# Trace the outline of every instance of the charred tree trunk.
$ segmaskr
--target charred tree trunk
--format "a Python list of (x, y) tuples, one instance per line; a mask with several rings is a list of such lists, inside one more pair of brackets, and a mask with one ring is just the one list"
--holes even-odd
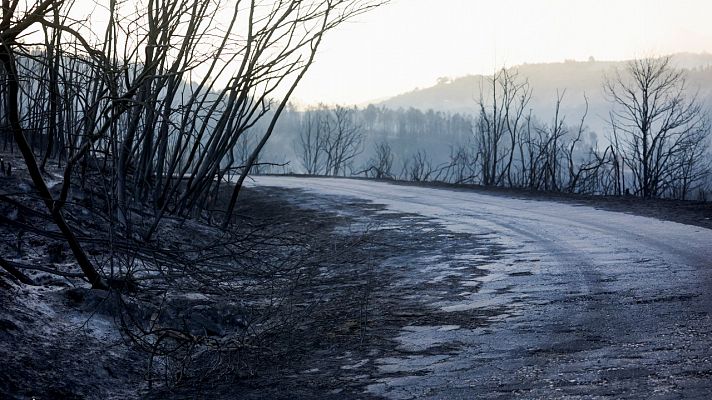
[(18, 100), (19, 92), (19, 83), (13, 51), (9, 44), (0, 42), (0, 58), (6, 77), (8, 92), (6, 98), (9, 124), (15, 141), (23, 157), (32, 180), (42, 199), (51, 215), (54, 222), (60, 230), (71, 249), (81, 269), (93, 288), (105, 289), (108, 288), (82, 248), (81, 244), (64, 218), (61, 208), (61, 204), (54, 199), (42, 175), (30, 145), (25, 136), (21, 125)]

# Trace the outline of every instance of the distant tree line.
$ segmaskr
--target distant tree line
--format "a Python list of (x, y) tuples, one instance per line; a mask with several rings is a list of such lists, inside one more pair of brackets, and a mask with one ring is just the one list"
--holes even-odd
[[(610, 105), (608, 131), (596, 134), (588, 129), (588, 98), (582, 99), (586, 106), (582, 114), (571, 117), (562, 113), (562, 104), (568, 100), (564, 88), (553, 98), (550, 116), (534, 115), (529, 106), (533, 93), (528, 81), (514, 70), (502, 69), (482, 82), (471, 115), (407, 109), (394, 110), (372, 106), (363, 109), (321, 106), (301, 112), (293, 111), (292, 125), (280, 129), (299, 133), (297, 151), (303, 171), (315, 175), (356, 175), (417, 181), (429, 181), (602, 195), (632, 195), (648, 198), (705, 198), (710, 188), (710, 137), (709, 110), (703, 109), (693, 90), (687, 87), (684, 71), (673, 68), (669, 56), (631, 61), (626, 68), (603, 78), (603, 88)], [(339, 168), (327, 167), (334, 145), (350, 155)], [(350, 128), (335, 130), (337, 119)], [(342, 140), (346, 131), (350, 132), (350, 140)]]

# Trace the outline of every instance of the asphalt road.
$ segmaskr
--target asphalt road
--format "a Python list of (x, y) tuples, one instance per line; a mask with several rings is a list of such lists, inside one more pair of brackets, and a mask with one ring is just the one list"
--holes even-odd
[[(413, 275), (422, 280), (456, 279), (447, 301), (437, 299), (442, 293), (423, 293), (423, 299), (433, 310), (462, 313), (498, 309), (483, 326), (405, 324), (393, 340), (401, 350), (401, 355), (368, 360), (377, 366), (377, 373), (367, 378), (366, 393), (396, 399), (423, 398), (712, 398), (712, 230), (584, 206), (546, 201), (516, 199), (465, 191), (406, 186), (360, 180), (280, 177), (258, 177), (253, 185), (296, 188), (323, 195), (347, 196), (385, 205), (389, 211), (419, 215), (433, 220), (445, 231), (472, 234), (499, 250), (496, 257), (478, 257), (477, 249), (462, 255), (444, 254), (439, 258), (412, 261)], [(487, 273), (469, 277), (453, 268), (452, 259), (471, 260)], [(454, 292), (459, 300), (451, 300)]]

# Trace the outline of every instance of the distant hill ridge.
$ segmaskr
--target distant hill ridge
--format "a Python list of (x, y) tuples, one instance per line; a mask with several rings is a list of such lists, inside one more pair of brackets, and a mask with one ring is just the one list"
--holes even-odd
[[(603, 77), (617, 69), (625, 68), (627, 61), (591, 61), (569, 61), (553, 63), (523, 64), (510, 68), (519, 71), (520, 77), (528, 79), (533, 90), (533, 96), (530, 106), (534, 114), (545, 120), (551, 115), (557, 90), (566, 90), (562, 109), (568, 120), (579, 119), (584, 106), (584, 92), (590, 101), (589, 124), (594, 131), (604, 129), (609, 107), (602, 89)], [(476, 112), (476, 100), (479, 96), (479, 86), (485, 77), (481, 75), (471, 75), (448, 80), (442, 79), (434, 86), (401, 94), (377, 103), (388, 108), (415, 108), (425, 110), (431, 109), (439, 111), (456, 112), (470, 114)], [(692, 96), (699, 89), (699, 98), (712, 110), (712, 54), (679, 53), (672, 56), (674, 65), (688, 71), (688, 88)]]

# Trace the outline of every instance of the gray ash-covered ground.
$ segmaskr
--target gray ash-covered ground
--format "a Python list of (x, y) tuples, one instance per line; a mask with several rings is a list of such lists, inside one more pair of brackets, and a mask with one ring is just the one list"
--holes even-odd
[[(488, 244), (477, 235), (450, 233), (434, 221), (412, 214), (389, 212), (379, 205), (335, 196), (317, 196), (289, 189), (259, 188), (261, 192), (272, 196), (277, 192), (292, 204), (298, 204), (316, 215), (327, 209), (336, 212), (342, 223), (333, 227), (337, 235), (359, 235), (366, 231), (368, 239), (353, 254), (366, 261), (356, 268), (349, 266), (337, 272), (333, 279), (315, 288), (315, 294), (327, 292), (332, 294), (327, 305), (314, 317), (317, 324), (306, 328), (301, 349), (290, 355), (288, 364), (274, 365), (270, 373), (260, 374), (237, 385), (224, 385), (217, 392), (227, 397), (259, 399), (266, 398), (380, 398), (379, 394), (369, 392), (368, 387), (384, 377), (391, 378), (411, 376), (414, 371), (404, 364), (403, 369), (385, 370), (382, 361), (401, 357), (428, 358), (456, 351), (458, 346), (450, 343), (439, 342), (437, 330), (474, 329), (486, 326), (489, 320), (506, 312), (504, 307), (455, 311), (445, 311), (431, 307), (432, 300), (443, 306), (459, 303), (463, 293), (456, 291), (463, 276), (471, 279), (471, 294), (476, 293), (479, 282), (475, 279), (487, 276), (487, 271), (478, 268), (489, 260), (498, 259), (501, 248), (493, 244)], [(434, 334), (424, 333), (420, 344), (403, 344), (398, 338), (404, 326), (431, 327)]]
[[(394, 223), (406, 226), (416, 213), (429, 226), (416, 234), (454, 235), (471, 244), (448, 248), (442, 240), (424, 252), (405, 252), (383, 264), (403, 273), (393, 274), (396, 289), (417, 287), (416, 292), (403, 297), (420, 305), (433, 318), (404, 320), (394, 337), (393, 354), (358, 361), (375, 363), (376, 371), (365, 379), (368, 394), (395, 399), (492, 398), (707, 398), (712, 390), (710, 346), (712, 342), (712, 247), (712, 231), (699, 227), (592, 208), (576, 202), (523, 199), (464, 190), (446, 190), (415, 186), (400, 186), (356, 180), (262, 177), (257, 179), (257, 187), (306, 188), (317, 196), (341, 195), (385, 205), (388, 212), (406, 214)], [(679, 214), (687, 211), (669, 210)]]

